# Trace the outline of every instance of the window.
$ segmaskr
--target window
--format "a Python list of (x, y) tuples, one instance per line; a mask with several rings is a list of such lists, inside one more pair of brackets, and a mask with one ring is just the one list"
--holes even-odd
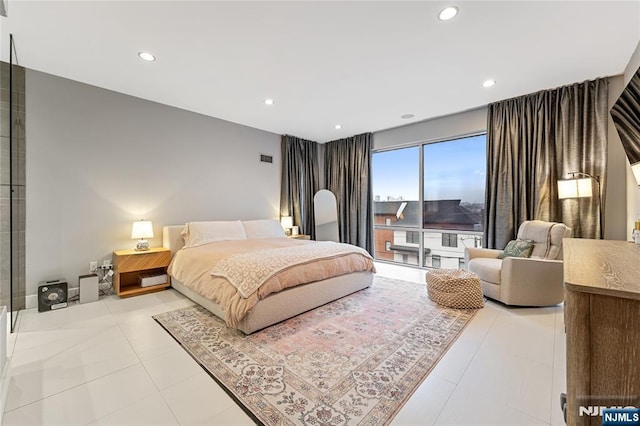
[(406, 234), (406, 243), (411, 244), (419, 244), (419, 232), (415, 231), (407, 231)]
[(485, 180), (486, 172), (486, 135), (481, 135), (424, 145), (423, 152), (423, 195), (424, 203), (423, 228), (474, 231), (482, 231), (482, 213), (484, 209)]
[(382, 219), (386, 226), (419, 228), (420, 224), (419, 207), (420, 146), (386, 151), (373, 154), (372, 159), (372, 185), (374, 196), (374, 206), (375, 224), (383, 224)]
[(475, 247), (482, 243), (486, 166), (486, 135), (479, 135), (445, 141), (425, 143), (410, 147), (372, 153), (372, 182), (374, 198), (374, 234), (375, 244), (374, 255), (375, 259), (426, 267), (457, 268), (464, 260), (464, 248)]
[(454, 248), (458, 246), (457, 235), (458, 234), (447, 233), (443, 233), (442, 236), (442, 246), (445, 247), (454, 247)]

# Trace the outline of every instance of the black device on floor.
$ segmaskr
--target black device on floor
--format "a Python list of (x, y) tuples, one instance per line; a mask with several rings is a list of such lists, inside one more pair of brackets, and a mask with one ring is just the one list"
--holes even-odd
[(60, 280), (43, 281), (39, 283), (38, 292), (38, 311), (43, 312), (67, 307), (68, 291), (68, 285), (65, 280), (59, 279)]

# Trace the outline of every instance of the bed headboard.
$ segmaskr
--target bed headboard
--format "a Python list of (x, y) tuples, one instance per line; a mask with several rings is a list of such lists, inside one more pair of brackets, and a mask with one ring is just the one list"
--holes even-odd
[(182, 225), (172, 225), (163, 227), (163, 247), (167, 248), (171, 250), (171, 254), (173, 255), (184, 246), (184, 240), (181, 234), (185, 226), (184, 224)]

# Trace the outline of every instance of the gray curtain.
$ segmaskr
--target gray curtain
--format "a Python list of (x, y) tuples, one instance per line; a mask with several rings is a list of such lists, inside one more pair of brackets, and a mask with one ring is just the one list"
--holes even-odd
[(371, 156), (372, 134), (368, 133), (326, 143), (324, 147), (325, 151), (325, 172), (326, 188), (335, 194), (337, 201), (340, 241), (362, 247), (372, 254), (373, 248), (372, 199), (371, 180)]
[(640, 141), (640, 70), (638, 70), (631, 79), (614, 105), (611, 110), (611, 116), (616, 127), (626, 154), (631, 165), (640, 162), (640, 144), (637, 143)]
[[(515, 238), (519, 226), (523, 221), (533, 219), (562, 222), (572, 228), (574, 237), (600, 238), (605, 201), (607, 150), (608, 102), (608, 82), (602, 78), (494, 103), (489, 105), (487, 131), (487, 171), (485, 213), (485, 246), (491, 248), (503, 248), (508, 241)], [(557, 180), (569, 177), (569, 172), (584, 172), (599, 178), (600, 186), (593, 182), (594, 195), (590, 198), (558, 200)]]
[(315, 237), (315, 229), (313, 203), (313, 197), (319, 188), (318, 169), (318, 143), (287, 135), (283, 135), (281, 141), (282, 163), (282, 176), (280, 206), (281, 216), (292, 216), (295, 225), (300, 227), (301, 233)]

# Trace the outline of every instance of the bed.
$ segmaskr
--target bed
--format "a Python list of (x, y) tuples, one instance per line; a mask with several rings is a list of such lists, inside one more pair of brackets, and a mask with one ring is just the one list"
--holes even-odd
[[(371, 257), (362, 249), (347, 245), (339, 245), (337, 254), (290, 267), (279, 266), (281, 253), (294, 252), (303, 257), (306, 252), (323, 252), (332, 248), (326, 243), (286, 238), (278, 221), (274, 220), (243, 221), (191, 222), (185, 225), (165, 226), (163, 230), (163, 246), (171, 250), (172, 260), (169, 271), (173, 288), (244, 333), (249, 334), (365, 288), (371, 285), (375, 271)], [(251, 262), (271, 265), (277, 272), (263, 271), (259, 268), (251, 271), (251, 277), (263, 275), (268, 279), (256, 290), (231, 284), (238, 275), (249, 274), (233, 264), (234, 260), (250, 266)], [(263, 256), (260, 263), (253, 256), (258, 255)]]

